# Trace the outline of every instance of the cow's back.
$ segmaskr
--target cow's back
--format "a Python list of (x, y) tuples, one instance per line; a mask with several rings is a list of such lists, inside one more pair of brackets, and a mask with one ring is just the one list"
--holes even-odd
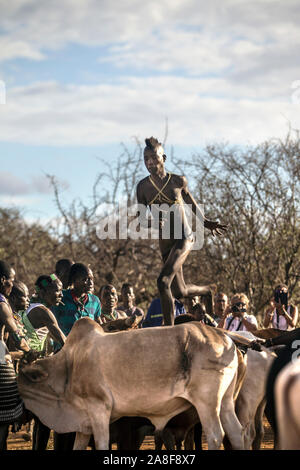
[[(152, 413), (161, 413), (162, 402), (164, 407), (168, 407), (168, 395), (170, 399), (170, 411), (181, 406), (179, 398), (185, 396), (185, 390), (191, 380), (197, 380), (202, 371), (201, 378), (204, 382), (209, 370), (221, 371), (229, 365), (234, 358), (235, 348), (230, 338), (220, 331), (210, 327), (193, 322), (172, 327), (158, 327), (104, 335), (99, 333), (98, 329), (91, 331), (69, 350), (70, 360), (73, 364), (73, 379), (74, 393), (81, 396), (90, 396), (94, 393), (96, 398), (104, 394), (113, 398), (115, 414), (117, 418), (126, 410), (126, 415), (139, 415), (144, 416), (147, 409), (147, 403), (151, 404)], [(100, 382), (106, 386), (99, 387)]]

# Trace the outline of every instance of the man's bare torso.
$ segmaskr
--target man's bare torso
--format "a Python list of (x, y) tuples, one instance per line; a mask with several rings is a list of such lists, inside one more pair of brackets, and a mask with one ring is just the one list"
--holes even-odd
[(170, 250), (174, 244), (179, 239), (188, 239), (192, 241), (192, 232), (186, 216), (185, 201), (185, 180), (183, 176), (167, 173), (165, 179), (160, 182), (148, 176), (139, 182), (137, 190), (139, 195), (139, 202), (150, 208), (153, 217), (157, 220), (163, 221), (163, 226), (159, 226), (159, 243), (160, 249), (163, 254)]

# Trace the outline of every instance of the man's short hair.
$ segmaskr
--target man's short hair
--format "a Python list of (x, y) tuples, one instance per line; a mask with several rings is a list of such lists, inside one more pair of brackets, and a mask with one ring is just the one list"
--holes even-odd
[(69, 259), (61, 259), (57, 261), (55, 267), (55, 273), (58, 274), (62, 271), (66, 271), (69, 270), (74, 263), (74, 262)]
[(17, 280), (15, 280), (13, 284), (13, 286), (11, 292), (10, 297), (15, 297), (21, 294), (21, 296), (24, 292), (24, 288), (28, 287), (22, 282)]
[(226, 297), (228, 300), (228, 297), (225, 293), (221, 292), (217, 292), (215, 295), (215, 299), (217, 299), (221, 297)]
[(11, 274), (11, 272), (13, 269), (9, 264), (2, 260), (0, 260), (0, 277), (6, 277), (4, 278), (9, 279)]
[(127, 288), (132, 288), (133, 290), (133, 285), (130, 283), (123, 283), (122, 287), (121, 288), (121, 292)]
[(69, 276), (69, 285), (72, 285), (75, 279), (76, 279), (79, 277), (88, 276), (89, 274), (90, 269), (89, 266), (86, 265), (81, 263), (73, 263), (70, 269)]

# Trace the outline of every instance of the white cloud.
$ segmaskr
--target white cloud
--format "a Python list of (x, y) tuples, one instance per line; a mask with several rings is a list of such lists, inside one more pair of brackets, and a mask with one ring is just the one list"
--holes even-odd
[(285, 135), (288, 121), (296, 128), (300, 128), (299, 106), (292, 101), (292, 90), (288, 84), (284, 98), (270, 98), (269, 88), (273, 87), (268, 82), (260, 90), (259, 99), (253, 99), (257, 92), (253, 89), (253, 96), (245, 97), (243, 85), (239, 93), (238, 87), (224, 80), (213, 79), (177, 78), (170, 76), (163, 77), (129, 78), (120, 84), (104, 84), (93, 86), (60, 85), (54, 82), (43, 83), (7, 90), (7, 105), (0, 107), (0, 140), (30, 144), (57, 145), (96, 145), (113, 142), (126, 141), (134, 134), (143, 139), (147, 135), (160, 135), (164, 126), (165, 117), (169, 118), (169, 142), (180, 144), (199, 144), (209, 140), (226, 140), (234, 142), (258, 142), (267, 138)]
[(0, 194), (0, 206), (2, 207), (21, 208), (19, 207), (33, 206), (40, 201), (39, 200), (38, 198), (37, 198), (25, 196), (1, 196)]
[[(127, 66), (131, 65), (166, 71), (182, 69), (187, 73), (198, 74), (222, 70), (228, 66), (235, 68), (248, 66), (248, 70), (256, 65), (267, 68), (268, 63), (300, 48), (300, 32), (299, 28), (300, 14), (298, 0), (277, 1), (259, 0), (248, 2), (237, 0), (226, 0), (226, 2), (197, 0), (155, 0), (144, 2), (137, 0), (123, 0), (116, 3), (109, 0), (53, 0), (49, 3), (38, 0), (15, 0), (9, 3), (5, 0), (0, 0), (0, 25), (4, 32), (1, 40), (4, 47), (0, 47), (0, 60), (18, 57), (31, 58), (39, 61), (47, 56), (45, 50), (62, 48), (71, 43), (94, 46), (110, 46), (111, 60), (116, 64)], [(266, 64), (266, 49), (268, 55)]]
[[(33, 60), (47, 60), (47, 51), (61, 49), (70, 43), (91, 46), (107, 46), (111, 54), (98, 58), (119, 66), (118, 83), (103, 83), (91, 86), (62, 85), (55, 81), (35, 83), (25, 87), (7, 88), (6, 105), (0, 107), (0, 139), (6, 141), (50, 145), (94, 145), (125, 140), (134, 135), (160, 134), (167, 116), (170, 124), (169, 139), (176, 143), (199, 143), (205, 140), (259, 141), (269, 137), (284, 135), (287, 121), (299, 129), (299, 106), (293, 102), (291, 84), (300, 78), (298, 71), (298, 55), (300, 40), (298, 0), (279, 1), (257, 0), (250, 2), (234, 0), (204, 2), (197, 0), (155, 0), (144, 2), (137, 0), (123, 0), (116, 3), (109, 0), (53, 0), (47, 3), (36, 0), (0, 0), (0, 23), (3, 33), (0, 37), (0, 61), (21, 57)], [(133, 77), (137, 70), (146, 72), (144, 77)]]
[[(2, 198), (7, 199), (14, 201), (22, 200), (24, 196), (26, 198), (32, 194), (49, 194), (53, 193), (53, 189), (48, 178), (44, 174), (38, 175), (33, 175), (25, 178), (17, 177), (14, 173), (6, 171), (0, 171), (0, 194)], [(68, 187), (67, 183), (64, 181), (59, 181), (60, 186), (65, 188)]]

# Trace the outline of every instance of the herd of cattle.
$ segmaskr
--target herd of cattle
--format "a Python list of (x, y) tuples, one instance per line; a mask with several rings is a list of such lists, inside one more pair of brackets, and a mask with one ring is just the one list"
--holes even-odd
[[(266, 402), (267, 379), (271, 365), (276, 357), (275, 352), (262, 346), (257, 350), (251, 349), (254, 337), (250, 334), (235, 333), (193, 322), (184, 323), (173, 326), (142, 329), (134, 328), (139, 319), (133, 317), (106, 324), (105, 329), (89, 318), (82, 318), (75, 323), (61, 351), (56, 354), (36, 361), (19, 370), (18, 387), (27, 409), (37, 416), (43, 424), (59, 433), (77, 432), (73, 449), (86, 449), (92, 436), (96, 450), (109, 449), (112, 443), (116, 443), (119, 450), (139, 450), (145, 435), (154, 434), (156, 449), (161, 449), (164, 443), (166, 449), (201, 449), (201, 432), (205, 433), (209, 450), (220, 449), (223, 443), (225, 449), (259, 449), (263, 438), (263, 419)], [(300, 449), (300, 358), (283, 368), (276, 379), (274, 389), (278, 429), (275, 449)], [(277, 333), (267, 329), (257, 335), (266, 338)]]

